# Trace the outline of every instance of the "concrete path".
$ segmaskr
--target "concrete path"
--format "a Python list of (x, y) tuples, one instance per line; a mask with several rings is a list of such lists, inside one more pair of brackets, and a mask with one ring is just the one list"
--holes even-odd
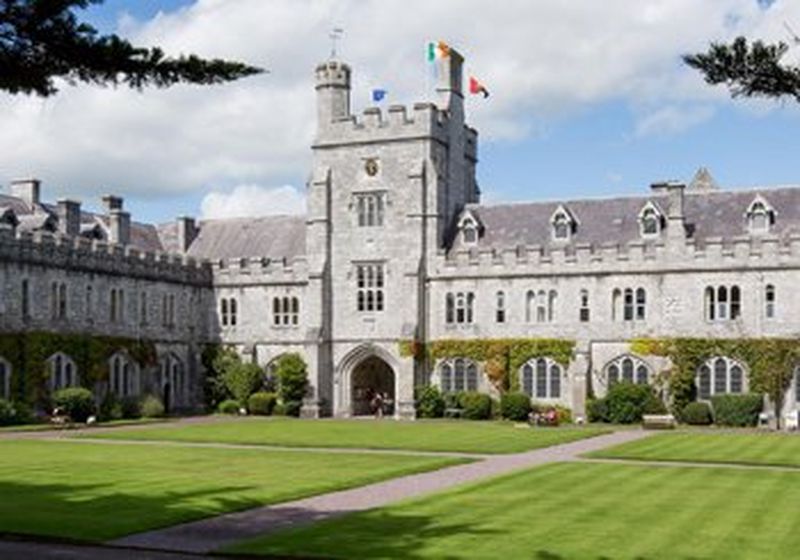
[(300, 526), (346, 514), (384, 506), (399, 501), (450, 488), (462, 484), (548, 463), (574, 460), (582, 454), (646, 437), (652, 433), (640, 431), (622, 431), (524, 453), (492, 456), (476, 462), (398, 478), (362, 487), (280, 504), (258, 508), (126, 537), (112, 543), (120, 546), (197, 553), (208, 553), (243, 540), (275, 532), (286, 528)]

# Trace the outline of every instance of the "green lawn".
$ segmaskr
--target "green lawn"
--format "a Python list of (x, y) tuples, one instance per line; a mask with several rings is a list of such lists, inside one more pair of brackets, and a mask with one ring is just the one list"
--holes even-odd
[(520, 428), (508, 423), (496, 422), (452, 421), (422, 421), (410, 422), (358, 420), (303, 420), (280, 418), (246, 418), (200, 424), (129, 430), (117, 430), (94, 434), (90, 437), (121, 439), (227, 443), (300, 447), (364, 448), (485, 453), (512, 453), (545, 447), (607, 433), (608, 429), (591, 427), (569, 428)]
[(713, 463), (728, 463), (800, 467), (800, 436), (790, 434), (738, 433), (678, 433), (658, 435), (589, 454), (594, 457), (657, 461), (683, 461)]
[(364, 454), (332, 454), (285, 451), (166, 447), (65, 442), (19, 441), (1, 441), (0, 446), (0, 533), (34, 534), (85, 540), (104, 540), (231, 511), (295, 499), (361, 485), (410, 473), (433, 469), (460, 462), (451, 458)]
[(548, 560), (567, 559), (727, 560), (796, 558), (800, 549), (800, 473), (709, 468), (656, 467), (636, 465), (561, 463), (526, 471), (391, 507), (355, 514), (238, 545), (227, 552), (335, 558), (469, 559), (519, 558)]

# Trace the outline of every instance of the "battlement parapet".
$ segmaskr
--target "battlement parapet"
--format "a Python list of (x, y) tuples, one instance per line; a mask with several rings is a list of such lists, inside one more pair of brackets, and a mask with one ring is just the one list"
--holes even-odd
[(259, 284), (293, 284), (307, 282), (309, 273), (308, 264), (306, 257), (296, 257), (292, 259), (274, 259), (254, 257), (249, 258), (227, 259), (216, 260), (211, 263), (214, 285)]
[(378, 107), (369, 107), (360, 115), (350, 115), (336, 119), (322, 127), (314, 145), (315, 149), (338, 145), (390, 141), (431, 137), (444, 143), (448, 142), (448, 128), (451, 122), (447, 112), (439, 109), (432, 103), (416, 103), (410, 108), (400, 105), (390, 106), (386, 112)]
[(197, 285), (211, 285), (211, 268), (206, 263), (175, 254), (144, 252), (135, 247), (110, 244), (100, 241), (46, 232), (15, 232), (9, 229), (0, 229), (0, 261), (31, 264), (45, 267), (69, 269), (93, 273)]
[(699, 243), (691, 239), (680, 245), (672, 245), (666, 240), (651, 241), (639, 240), (626, 243), (606, 242), (595, 244), (584, 243), (555, 247), (535, 245), (500, 248), (474, 247), (438, 253), (434, 260), (434, 269), (443, 276), (478, 275), (496, 276), (525, 274), (538, 275), (546, 274), (595, 273), (603, 274), (624, 273), (652, 273), (661, 270), (719, 270), (796, 266), (800, 267), (800, 233), (782, 237), (766, 235), (758, 237), (743, 236), (706, 238)]

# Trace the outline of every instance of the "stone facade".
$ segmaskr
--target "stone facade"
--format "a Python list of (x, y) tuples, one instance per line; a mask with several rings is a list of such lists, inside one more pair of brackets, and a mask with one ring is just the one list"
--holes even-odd
[[(0, 204), (0, 285), (3, 295), (0, 322), (3, 332), (48, 331), (99, 334), (153, 340), (161, 355), (172, 355), (185, 367), (187, 383), (181, 406), (201, 402), (199, 351), (203, 343), (224, 343), (266, 368), (283, 353), (299, 352), (308, 363), (312, 384), (302, 412), (308, 416), (347, 416), (367, 412), (374, 391), (387, 392), (393, 414), (403, 419), (414, 416), (413, 388), (431, 382), (449, 390), (471, 388), (496, 394), (481, 365), (457, 358), (429, 364), (403, 354), (400, 343), (413, 340), (423, 343), (444, 339), (549, 338), (575, 341), (575, 352), (569, 365), (534, 359), (519, 372), (521, 385), (536, 400), (564, 405), (583, 416), (588, 392), (602, 396), (614, 378), (648, 382), (671, 367), (667, 359), (632, 355), (629, 340), (642, 337), (798, 337), (792, 289), (800, 262), (800, 187), (725, 192), (702, 169), (690, 184), (658, 183), (641, 197), (482, 206), (476, 180), (477, 132), (465, 124), (460, 55), (454, 51), (438, 65), (437, 103), (367, 109), (356, 117), (350, 108), (351, 67), (337, 61), (324, 62), (315, 69), (318, 115), (306, 216), (198, 222), (188, 218), (160, 226), (132, 223), (116, 196), (106, 199), (106, 216), (87, 215), (74, 203), (40, 204), (38, 183), (20, 182)], [(124, 320), (111, 320), (110, 293), (117, 288), (126, 294)], [(53, 309), (53, 285), (67, 285), (66, 316)], [(19, 289), (28, 278), (31, 311), (24, 317)], [(741, 364), (744, 375), (741, 386), (728, 375), (726, 392), (747, 388), (747, 364)], [(160, 392), (169, 379), (156, 367), (150, 384)], [(142, 320), (140, 294), (147, 294), (147, 320)], [(787, 407), (797, 407), (796, 387), (791, 387)], [(171, 299), (175, 301), (171, 320), (162, 319)], [(87, 309), (88, 285), (97, 301)]]

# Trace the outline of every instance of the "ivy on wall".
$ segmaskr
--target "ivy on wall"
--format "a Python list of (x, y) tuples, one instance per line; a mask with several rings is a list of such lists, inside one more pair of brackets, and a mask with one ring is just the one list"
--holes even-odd
[(631, 342), (631, 349), (635, 354), (668, 357), (674, 365), (668, 380), (674, 410), (678, 412), (696, 397), (695, 376), (699, 367), (708, 360), (717, 356), (724, 356), (741, 361), (748, 369), (750, 392), (767, 394), (779, 410), (782, 406), (785, 393), (791, 385), (795, 369), (800, 363), (800, 339), (710, 339), (676, 338), (673, 339), (636, 339)]
[(28, 333), (8, 333), (0, 334), (0, 356), (8, 361), (12, 367), (12, 393), (17, 399), (36, 406), (43, 406), (49, 399), (48, 383), (49, 373), (47, 359), (56, 353), (60, 352), (70, 357), (75, 363), (82, 386), (92, 389), (95, 383), (108, 379), (109, 373), (108, 359), (118, 351), (125, 351), (142, 368), (155, 366), (158, 360), (155, 345), (152, 341), (115, 337), (107, 337), (78, 334), (62, 334), (43, 332), (30, 332)]
[(525, 362), (542, 357), (548, 357), (559, 363), (566, 369), (572, 359), (575, 342), (571, 340), (509, 338), (511, 339), (482, 339), (474, 340), (444, 339), (432, 341), (427, 344), (411, 340), (401, 341), (399, 351), (402, 357), (413, 357), (418, 360), (429, 359), (435, 361), (456, 357), (467, 358), (483, 364), (485, 374), (496, 388), (501, 391), (511, 390), (515, 391), (519, 390), (519, 371)]

